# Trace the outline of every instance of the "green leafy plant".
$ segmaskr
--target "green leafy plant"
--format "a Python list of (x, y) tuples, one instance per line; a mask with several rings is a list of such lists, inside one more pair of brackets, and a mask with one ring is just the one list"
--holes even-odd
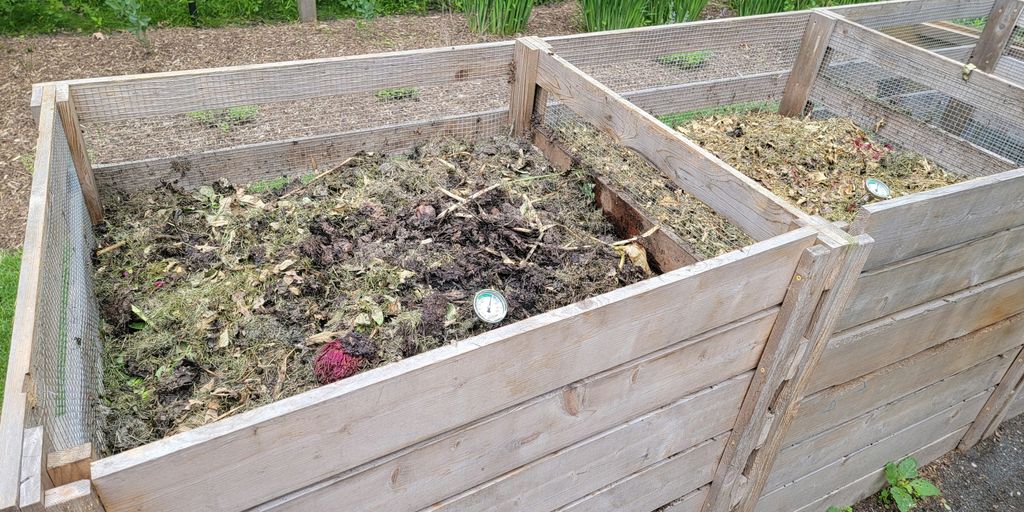
[(853, 512), (853, 510), (851, 506), (845, 506), (841, 507), (835, 506), (832, 506), (828, 507), (827, 512)]
[(274, 178), (260, 181), (251, 184), (248, 188), (249, 191), (253, 193), (262, 193), (271, 190), (279, 190), (284, 188), (288, 184), (290, 180), (284, 176)]
[(655, 25), (692, 21), (698, 19), (700, 15), (707, 3), (707, 0), (650, 0), (647, 7), (648, 19), (648, 24)]
[(127, 22), (129, 32), (133, 34), (138, 42), (144, 46), (148, 47), (150, 43), (147, 35), (147, 31), (151, 18), (140, 13), (141, 6), (138, 0), (106, 0), (106, 5), (114, 11), (118, 17)]
[(585, 31), (599, 31), (639, 27), (646, 25), (647, 0), (581, 0)]
[(886, 479), (889, 485), (880, 492), (879, 499), (886, 504), (895, 504), (900, 512), (906, 512), (915, 507), (921, 499), (940, 495), (940, 491), (933, 483), (926, 479), (918, 476), (917, 467), (917, 461), (911, 457), (903, 459), (897, 463), (893, 462), (887, 462), (884, 469)]
[(399, 87), (395, 88), (388, 88), (377, 91), (375, 95), (379, 101), (394, 101), (410, 99), (416, 99), (418, 96), (418, 89), (411, 87)]
[(690, 70), (702, 67), (707, 64), (713, 53), (709, 50), (698, 50), (696, 51), (674, 53), (660, 56), (655, 59), (659, 64), (684, 70)]
[(487, 33), (499, 35), (509, 35), (521, 32), (525, 27), (533, 8), (534, 0), (463, 0), (462, 7), (467, 16), (470, 29), (479, 33)]
[(185, 115), (189, 118), (207, 127), (216, 127), (225, 133), (229, 133), (232, 127), (243, 125), (252, 122), (259, 113), (259, 107), (255, 105), (243, 105), (222, 109), (215, 109), (191, 112)]

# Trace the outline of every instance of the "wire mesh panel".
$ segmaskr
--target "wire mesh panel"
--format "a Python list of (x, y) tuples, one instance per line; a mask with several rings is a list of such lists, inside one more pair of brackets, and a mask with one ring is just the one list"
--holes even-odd
[[(958, 76), (937, 76), (934, 67), (920, 60), (908, 59), (898, 46), (865, 44), (856, 37), (833, 36), (810, 97), (819, 115), (837, 114), (851, 117), (866, 129), (888, 136), (889, 141), (909, 149), (924, 152), (930, 150), (941, 158), (933, 158), (951, 171), (971, 176), (992, 174), (1024, 163), (1024, 134), (1020, 129), (1020, 113), (1006, 108), (1005, 99)], [(993, 162), (998, 165), (979, 165), (978, 162)]]
[(40, 296), (36, 311), (36, 337), (34, 341), (31, 372), (35, 390), (33, 413), (36, 424), (43, 424), (56, 450), (90, 442), (103, 446), (97, 437), (97, 411), (101, 377), (100, 359), (101, 347), (97, 306), (92, 287), (91, 249), (93, 245), (92, 226), (83, 199), (63, 128), (58, 117), (54, 123), (52, 159), (49, 166), (50, 177), (42, 255), (40, 263)]

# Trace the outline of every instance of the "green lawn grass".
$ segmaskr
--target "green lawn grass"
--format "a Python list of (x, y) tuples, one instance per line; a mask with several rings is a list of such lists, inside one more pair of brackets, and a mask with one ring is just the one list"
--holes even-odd
[(2, 400), (8, 358), (8, 354), (11, 336), (11, 326), (14, 310), (16, 293), (17, 289), (21, 256), (20, 252), (0, 251), (0, 404)]

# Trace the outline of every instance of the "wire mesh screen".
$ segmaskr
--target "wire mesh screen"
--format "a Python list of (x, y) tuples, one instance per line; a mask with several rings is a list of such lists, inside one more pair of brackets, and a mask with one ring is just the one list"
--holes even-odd
[[(434, 50), (402, 56), (367, 56), (332, 62), (314, 62), (251, 71), (233, 70), (180, 83), (173, 77), (136, 82), (133, 90), (122, 84), (73, 88), (101, 186), (127, 189), (166, 181), (192, 187), (224, 178), (240, 183), (327, 170), (357, 151), (401, 151), (440, 133), (468, 139), (499, 134), (507, 124), (512, 44), (486, 46), (470, 53), (467, 49)], [(147, 163), (133, 167), (144, 171), (125, 175), (117, 164), (142, 160)], [(117, 98), (128, 98), (124, 105)]]
[(1024, 26), (1020, 25), (1018, 21), (1000, 58), (996, 66), (995, 74), (1024, 87)]
[(74, 166), (60, 119), (56, 117), (54, 125), (52, 158), (49, 167), (50, 177), (40, 273), (40, 296), (36, 311), (36, 338), (33, 343), (32, 372), (35, 394), (33, 414), (38, 424), (44, 425), (55, 449), (64, 449), (90, 441), (101, 447), (103, 443), (97, 437), (97, 411), (101, 377), (101, 345), (96, 301), (92, 286), (91, 248), (93, 244), (92, 225), (85, 207)]
[(761, 102), (779, 100), (790, 72), (809, 16), (804, 12), (747, 18), (739, 18), (692, 24), (679, 24), (632, 31), (549, 39), (556, 53), (640, 107), (657, 116), (673, 115), (697, 109), (754, 101)]
[(949, 2), (923, 1), (911, 5), (894, 3), (888, 4), (861, 5), (833, 8), (831, 10), (859, 24), (878, 30), (942, 20), (970, 21), (983, 26), (983, 19), (988, 16), (994, 3), (994, 0), (963, 0)]
[(872, 46), (868, 53), (864, 44), (855, 38), (834, 36), (810, 96), (818, 115), (839, 115), (851, 117), (864, 128), (895, 144), (924, 154), (953, 172), (971, 176), (992, 174), (1024, 163), (1024, 136), (1017, 127), (1022, 123), (1019, 114), (1004, 108), (1002, 99), (956, 76), (938, 76), (925, 64), (904, 57), (891, 47)]

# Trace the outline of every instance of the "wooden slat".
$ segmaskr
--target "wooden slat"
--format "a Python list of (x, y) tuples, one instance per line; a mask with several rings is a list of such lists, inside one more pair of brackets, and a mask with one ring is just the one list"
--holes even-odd
[(784, 385), (795, 359), (799, 357), (798, 349), (827, 284), (827, 276), (837, 262), (837, 256), (823, 246), (816, 246), (805, 252), (789, 287), (777, 320), (766, 345), (753, 380), (740, 408), (724, 453), (715, 471), (705, 511), (724, 512), (732, 509), (745, 491), (735, 488), (742, 483), (741, 477), (751, 455), (761, 445), (763, 432), (770, 426), (775, 414), (784, 414), (783, 411), (770, 410)]
[(51, 452), (47, 455), (46, 469), (52, 482), (56, 486), (65, 485), (81, 480), (91, 480), (91, 472), (90, 465), (96, 454), (91, 443), (85, 443), (67, 449)]
[(822, 9), (812, 12), (802, 39), (792, 71), (789, 75), (784, 95), (779, 107), (779, 114), (792, 117), (798, 117), (802, 116), (814, 83), (825, 57), (828, 44), (838, 16)]
[[(803, 228), (762, 243), (638, 283), (316, 389), (231, 418), (96, 461), (92, 467), (94, 483), (107, 510), (176, 510), (214, 506), (243, 508), (259, 504), (580, 379), (780, 303), (799, 256), (817, 236), (811, 228)], [(202, 473), (182, 468), (203, 467)]]
[[(402, 453), (320, 482), (260, 508), (264, 510), (315, 510), (327, 508), (348, 496), (361, 496), (361, 503), (368, 509), (399, 509), (414, 510), (440, 501), (608, 429), (723, 380), (725, 376), (738, 375), (755, 367), (777, 313), (774, 308), (691, 339), (686, 340), (613, 369), (554, 390), (530, 401), (406, 450)], [(496, 439), (515, 438), (521, 441), (496, 443)], [(425, 474), (433, 475), (428, 479), (418, 478)]]
[(108, 193), (116, 190), (129, 191), (156, 186), (162, 183), (174, 183), (186, 188), (194, 188), (223, 178), (235, 183), (243, 184), (284, 175), (292, 177), (312, 172), (311, 162), (315, 160), (322, 166), (337, 162), (360, 151), (393, 152), (411, 149), (433, 137), (456, 134), (467, 140), (495, 136), (501, 131), (499, 126), (507, 120), (507, 108), (392, 126), (248, 145), (202, 152), (197, 154), (95, 166), (94, 171), (103, 192)]
[(1018, 169), (881, 202), (863, 206), (850, 229), (851, 233), (870, 235), (877, 241), (865, 268), (870, 269), (989, 235), (1024, 224), (1024, 169)]
[(638, 107), (656, 116), (738, 103), (776, 99), (782, 96), (789, 74), (788, 70), (779, 70), (749, 75), (677, 84), (621, 93), (623, 97)]
[[(851, 483), (838, 482), (835, 489), (827, 494), (804, 504), (794, 504), (795, 512), (820, 512), (833, 505), (843, 506), (855, 503), (874, 494), (882, 488), (886, 481), (882, 467), (869, 468), (870, 473), (859, 478), (850, 478)], [(955, 448), (966, 427), (947, 435), (921, 448), (905, 454), (914, 458), (922, 466), (932, 462)]]
[(995, 0), (991, 11), (987, 19), (981, 35), (968, 61), (976, 66), (979, 70), (990, 73), (996, 69), (996, 65), (1013, 33), (1018, 19), (1024, 7), (1024, 0)]
[(889, 1), (850, 5), (829, 8), (834, 12), (859, 23), (876, 28), (897, 25), (906, 25), (945, 19), (980, 17), (988, 15), (993, 0), (958, 0), (954, 2), (947, 0), (893, 0)]
[[(691, 468), (709, 465), (718, 459), (724, 445), (724, 433), (730, 428), (751, 377), (749, 373), (740, 378), (732, 379), (715, 388), (690, 396), (591, 438), (556, 452), (432, 507), (431, 510), (459, 511), (526, 510), (553, 510), (598, 491), (655, 463), (685, 452)], [(682, 482), (672, 482), (679, 494), (685, 494), (707, 481), (709, 469), (695, 472)], [(718, 441), (703, 442), (718, 436)]]
[(792, 484), (775, 490), (764, 495), (758, 505), (758, 510), (767, 511), (793, 510), (830, 492), (867, 473), (883, 467), (886, 462), (896, 460), (952, 433), (960, 435), (981, 408), (987, 395), (984, 391), (964, 402), (955, 405), (900, 431), (894, 433), (882, 440), (849, 454), (837, 454), (835, 462), (808, 475)]
[(827, 80), (820, 80), (816, 82), (815, 98), (832, 113), (851, 119), (864, 129), (874, 132), (881, 137), (896, 142), (938, 164), (949, 171), (970, 177), (989, 174), (1018, 168), (1015, 163), (946, 131), (929, 125), (895, 109), (869, 100), (858, 94), (838, 86)]
[(105, 512), (103, 507), (93, 491), (90, 480), (81, 480), (72, 483), (50, 489), (45, 492), (46, 512)]
[(20, 483), (19, 479), (24, 430), (28, 405), (26, 393), (30, 388), (30, 362), (32, 355), (32, 346), (36, 336), (36, 308), (39, 300), (40, 270), (49, 206), (49, 193), (56, 112), (54, 87), (45, 87), (41, 95), (39, 130), (36, 146), (32, 184), (12, 330), (12, 336), (7, 367), (2, 413), (0, 417), (0, 468), (5, 468), (0, 474), (0, 512), (16, 510)]
[(799, 414), (788, 433), (785, 444), (793, 444), (858, 416), (974, 366), (986, 360), (1016, 348), (1020, 342), (1024, 321), (1024, 314), (1012, 318), (935, 347), (839, 386), (826, 389), (809, 396), (802, 401)]
[(889, 434), (903, 429), (950, 406), (965, 400), (995, 385), (1006, 370), (1008, 359), (998, 356), (861, 415), (847, 422), (819, 433), (796, 444), (787, 446), (780, 453), (764, 489), (770, 491), (813, 472), (836, 460), (838, 454), (847, 454), (880, 440)]
[(87, 210), (93, 224), (99, 223), (103, 217), (103, 211), (90, 160), (88, 156), (86, 144), (75, 105), (69, 94), (69, 90), (67, 84), (59, 84), (56, 89), (56, 107), (59, 114)]
[(958, 447), (959, 451), (967, 451), (985, 437), (992, 435), (1005, 416), (1008, 408), (1024, 384), (1024, 351), (1020, 351), (1012, 358), (1012, 362), (979, 414), (966, 433)]
[(517, 39), (515, 43), (510, 101), (509, 120), (513, 135), (524, 138), (529, 132), (532, 125), (535, 96), (537, 89), (536, 77), (538, 57), (540, 52), (551, 52), (551, 47), (539, 37), (531, 36)]
[(843, 330), (896, 312), (985, 282), (1024, 268), (1024, 225), (986, 237), (939, 250), (863, 273), (857, 281), (856, 288), (837, 328)]
[(374, 91), (389, 87), (410, 86), (431, 86), (479, 79), (508, 77), (508, 64), (512, 61), (513, 41), (440, 48), (229, 67), (156, 73), (67, 81), (82, 123), (118, 121), (251, 104), (292, 101), (335, 95)]
[(632, 475), (559, 509), (558, 512), (616, 512), (624, 510), (641, 510), (648, 511), (670, 503), (662, 512), (697, 512), (706, 498), (708, 486), (704, 486), (678, 497), (679, 489), (693, 486), (695, 482), (708, 482), (711, 478), (711, 472), (725, 445), (725, 437), (707, 441), (692, 449), (651, 465)]
[(840, 333), (829, 342), (825, 356), (814, 371), (809, 388), (812, 392), (850, 380), (934, 346), (993, 324), (1024, 311), (1024, 271), (1014, 273), (914, 307)]
[(21, 512), (42, 512), (45, 507), (45, 491), (53, 486), (46, 472), (45, 464), (46, 456), (51, 447), (43, 425), (25, 429), (23, 444), (21, 471), (21, 480), (19, 498), (19, 505)]
[(538, 66), (538, 83), (552, 95), (598, 129), (612, 137), (617, 143), (635, 150), (681, 187), (721, 214), (754, 238), (760, 240), (788, 231), (800, 220), (808, 216), (783, 200), (776, 197), (755, 181), (732, 168), (710, 153), (580, 71), (560, 57), (553, 55), (541, 54)]
[(1008, 420), (1017, 416), (1024, 413), (1024, 393), (1018, 393), (1015, 400), (1011, 404), (1008, 409), (1007, 413), (1005, 417)]

